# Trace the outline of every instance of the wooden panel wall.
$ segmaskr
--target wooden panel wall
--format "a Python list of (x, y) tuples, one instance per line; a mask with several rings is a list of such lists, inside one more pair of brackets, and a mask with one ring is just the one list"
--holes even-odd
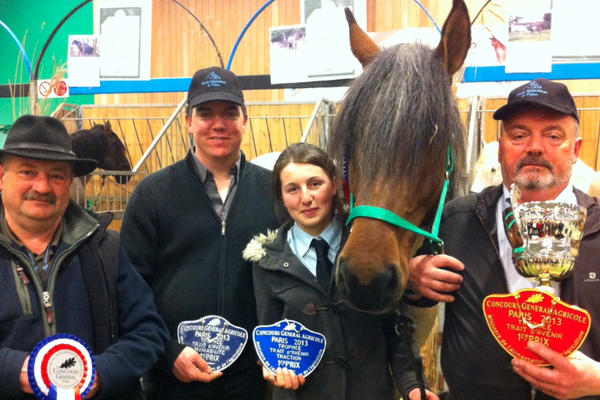
[[(190, 77), (197, 69), (220, 64), (217, 53), (207, 34), (193, 16), (173, 1), (167, 0), (153, 0), (151, 76), (155, 78), (166, 77)], [(239, 75), (270, 74), (269, 28), (300, 24), (301, 0), (277, 0), (265, 9), (248, 29), (236, 52), (231, 69)], [(225, 66), (227, 66), (236, 41), (247, 23), (266, 2), (265, 0), (180, 0), (204, 25), (217, 44)], [(367, 0), (367, 31), (386, 31), (410, 27), (432, 27), (433, 23), (413, 0)], [(96, 96), (96, 104), (151, 104), (178, 103), (186, 93), (157, 93), (153, 94), (128, 94)], [(598, 115), (591, 112), (582, 117), (582, 135), (585, 139), (581, 157), (590, 165), (600, 168), (598, 157)], [(263, 128), (258, 128), (259, 134), (254, 137), (255, 143), (248, 143), (249, 137), (244, 144), (244, 150), (252, 157), (265, 151), (279, 149), (281, 143), (285, 143), (285, 137), (276, 137), (269, 143)], [(420, 0), (438, 24), (442, 25), (451, 7), (451, 0)], [(245, 92), (246, 100), (250, 102), (283, 101), (283, 90), (254, 90)], [(600, 93), (600, 80), (590, 81), (565, 81), (573, 93)], [(472, 19), (476, 15), (485, 0), (466, 0)], [(579, 107), (593, 107), (598, 105), (598, 97), (583, 97), (578, 100)], [(491, 140), (496, 134), (494, 123), (486, 120), (486, 140)], [(250, 109), (252, 115), (265, 116), (273, 110), (263, 107)], [(277, 115), (295, 115), (300, 112), (291, 105), (287, 111), (277, 108)], [(487, 109), (493, 109), (503, 104), (503, 100), (489, 100)], [(302, 109), (301, 115), (308, 116), (312, 110)], [(297, 137), (300, 131), (294, 131), (287, 137)], [(144, 115), (149, 116), (150, 110), (144, 110)]]

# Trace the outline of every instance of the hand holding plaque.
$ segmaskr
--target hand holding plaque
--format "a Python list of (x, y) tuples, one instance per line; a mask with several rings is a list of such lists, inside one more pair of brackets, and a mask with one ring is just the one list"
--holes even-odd
[(326, 347), (326, 339), (324, 335), (310, 330), (297, 321), (289, 320), (283, 320), (272, 325), (255, 327), (253, 335), (254, 343), (258, 356), (263, 365), (275, 376), (278, 368), (286, 368), (305, 378), (315, 370), (322, 358)]
[(500, 294), (487, 296), (483, 305), (485, 317), (492, 332), (502, 347), (513, 356), (524, 359), (536, 365), (549, 365), (534, 353), (526, 349), (527, 341), (537, 341), (568, 357), (581, 346), (589, 331), (591, 324), (589, 313), (579, 307), (570, 305), (560, 300), (555, 294), (549, 282), (564, 280), (572, 274), (579, 251), (586, 217), (586, 209), (575, 204), (556, 202), (540, 202), (518, 203), (519, 191), (513, 184), (513, 207), (507, 208), (503, 214), (506, 233), (513, 250), (513, 263), (519, 274), (531, 280), (538, 281), (540, 285), (533, 289), (525, 289), (509, 295)]
[(214, 372), (222, 371), (234, 363), (241, 354), (248, 340), (248, 335), (246, 329), (234, 325), (222, 317), (214, 315), (210, 315), (194, 321), (182, 321), (178, 327), (178, 339), (179, 343), (187, 345), (199, 353), (202, 358), (208, 363)]

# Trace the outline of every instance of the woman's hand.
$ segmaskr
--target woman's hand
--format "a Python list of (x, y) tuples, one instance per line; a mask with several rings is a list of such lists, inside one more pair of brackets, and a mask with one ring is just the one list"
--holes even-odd
[(298, 375), (293, 371), (286, 368), (277, 368), (277, 374), (273, 375), (267, 368), (263, 366), (263, 375), (264, 379), (270, 381), (274, 385), (282, 388), (295, 390), (305, 383), (305, 379), (302, 375)]

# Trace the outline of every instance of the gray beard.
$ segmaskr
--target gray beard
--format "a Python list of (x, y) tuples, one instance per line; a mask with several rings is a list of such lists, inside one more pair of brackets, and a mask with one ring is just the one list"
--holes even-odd
[(516, 183), (519, 188), (530, 191), (543, 191), (559, 185), (562, 183), (558, 176), (554, 174), (549, 170), (548, 173), (543, 175), (537, 174), (531, 178), (531, 174), (529, 177), (522, 176), (518, 172), (515, 178)]

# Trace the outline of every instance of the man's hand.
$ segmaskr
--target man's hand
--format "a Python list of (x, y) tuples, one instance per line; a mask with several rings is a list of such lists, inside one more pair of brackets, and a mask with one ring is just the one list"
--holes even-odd
[(534, 385), (541, 391), (558, 399), (571, 399), (600, 394), (600, 364), (579, 352), (575, 353), (568, 359), (551, 349), (539, 343), (530, 341), (527, 345), (528, 349), (535, 353), (554, 367), (554, 369), (537, 366), (521, 359), (513, 359), (512, 364), (515, 372)]
[(28, 365), (30, 357), (28, 356), (27, 356), (22, 366), (20, 377), (21, 391), (24, 393), (33, 394), (33, 392), (31, 388), (29, 383), (28, 372)]
[[(409, 394), (409, 399), (412, 400), (421, 400), (420, 390), (421, 389), (417, 388), (412, 390)], [(433, 393), (428, 390), (426, 390), (426, 399), (429, 400), (439, 400), (439, 397)]]
[(210, 382), (222, 376), (222, 372), (217, 372), (213, 373), (211, 368), (208, 364), (196, 351), (189, 347), (186, 347), (177, 358), (173, 366), (173, 373), (178, 380), (184, 382), (200, 381), (201, 382)]
[(100, 389), (100, 379), (97, 370), (96, 371), (94, 381), (94, 382), (90, 390), (86, 396), (86, 399), (94, 397), (98, 392)]
[(291, 389), (295, 390), (305, 383), (305, 379), (302, 375), (298, 375), (293, 371), (286, 368), (277, 368), (277, 375), (273, 375), (267, 368), (263, 366), (263, 375), (264, 379), (271, 382), (275, 386), (287, 389)]
[(409, 260), (409, 275), (407, 287), (415, 292), (435, 301), (446, 302), (454, 302), (454, 296), (447, 294), (458, 290), (463, 279), (461, 275), (455, 272), (442, 269), (443, 267), (452, 269), (456, 271), (461, 271), (465, 268), (463, 263), (452, 257), (445, 255), (426, 255), (415, 257)]

